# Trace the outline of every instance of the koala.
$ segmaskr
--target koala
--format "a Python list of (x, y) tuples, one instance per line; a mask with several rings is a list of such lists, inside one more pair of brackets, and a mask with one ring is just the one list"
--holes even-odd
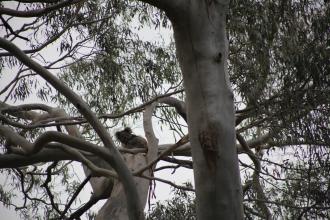
[(122, 146), (128, 149), (137, 148), (147, 148), (147, 142), (143, 137), (139, 136), (136, 135), (132, 133), (132, 129), (130, 127), (126, 127), (124, 130), (116, 132), (115, 135), (118, 140), (124, 145)]

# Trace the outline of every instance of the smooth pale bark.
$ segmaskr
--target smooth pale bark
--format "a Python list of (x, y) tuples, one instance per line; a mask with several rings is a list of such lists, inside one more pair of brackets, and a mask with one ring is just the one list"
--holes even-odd
[[(107, 201), (99, 211), (95, 219), (98, 220), (105, 220), (109, 219), (114, 220), (128, 220), (127, 204), (126, 199), (125, 193), (123, 185), (120, 181), (116, 180), (115, 181), (110, 197)], [(146, 155), (142, 153), (134, 155), (130, 154), (123, 155), (124, 161), (125, 159), (126, 164), (132, 172), (133, 172), (147, 165)], [(138, 192), (141, 205), (144, 207), (146, 203), (147, 199), (148, 192), (149, 186), (149, 180), (139, 177), (134, 177), (134, 181)], [(150, 176), (150, 171), (148, 170), (144, 172), (145, 175)]]
[[(123, 157), (127, 165), (131, 171), (133, 173), (146, 167), (152, 161), (156, 159), (158, 154), (158, 140), (154, 133), (152, 123), (152, 114), (157, 103), (153, 103), (150, 105), (146, 106), (143, 116), (143, 123), (148, 144), (148, 149), (147, 153), (131, 154), (123, 154)], [(95, 220), (104, 220), (108, 219), (115, 220), (128, 220), (127, 211), (127, 206), (125, 198), (125, 194), (122, 183), (118, 181), (115, 181), (110, 197), (98, 213)], [(147, 179), (139, 177), (134, 177), (135, 185), (139, 194), (140, 202), (144, 206), (146, 205), (149, 188), (149, 184), (151, 182)], [(150, 177), (156, 165), (155, 164), (144, 171), (143, 171), (142, 175)]]
[(197, 202), (197, 217), (202, 220), (215, 219), (243, 219), (242, 196), (237, 154), (235, 143), (235, 119), (233, 103), (233, 96), (228, 79), (227, 68), (227, 57), (226, 16), (229, 1), (199, 1), (185, 1), (185, 6), (175, 11), (169, 11), (168, 14), (173, 24), (177, 53), (183, 74), (186, 97), (189, 131), (189, 136), (192, 148), (192, 152)]

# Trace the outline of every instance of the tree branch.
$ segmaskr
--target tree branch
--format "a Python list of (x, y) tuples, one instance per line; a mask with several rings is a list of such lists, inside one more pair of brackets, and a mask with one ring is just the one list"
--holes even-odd
[[(260, 183), (259, 176), (260, 178), (261, 165), (259, 160), (255, 154), (252, 151), (245, 140), (244, 140), (243, 136), (237, 133), (236, 135), (237, 139), (245, 151), (251, 159), (253, 161), (255, 168), (253, 175), (253, 179), (254, 187), (256, 191), (258, 199), (265, 200), (267, 198), (263, 191), (262, 187)], [(271, 213), (270, 211), (264, 202), (257, 202), (257, 204), (262, 211), (266, 219), (268, 220), (272, 219)]]
[(149, 168), (150, 168), (154, 165), (165, 156), (167, 155), (174, 150), (179, 147), (183, 145), (188, 142), (188, 136), (185, 136), (176, 143), (168, 148), (164, 151), (156, 158), (150, 162), (149, 161), (148, 165), (135, 172), (134, 171), (134, 175), (139, 175), (143, 173), (143, 172)]
[(178, 158), (170, 157), (162, 157), (162, 160), (170, 163), (174, 163), (180, 165), (178, 166), (184, 167), (188, 169), (192, 169), (193, 168), (193, 164), (192, 161), (188, 160), (176, 159)]
[(123, 184), (126, 194), (127, 201), (128, 205), (128, 213), (130, 219), (144, 219), (143, 210), (139, 202), (139, 198), (132, 175), (127, 167), (120, 154), (116, 149), (109, 134), (104, 126), (100, 122), (94, 113), (90, 109), (88, 105), (84, 101), (67, 86), (63, 83), (46, 69), (42, 66), (34, 61), (30, 58), (15, 45), (9, 41), (2, 38), (0, 38), (0, 46), (12, 54), (24, 64), (33, 70), (41, 76), (47, 81), (70, 101), (86, 119), (94, 129), (104, 144), (110, 151), (109, 154), (106, 150), (107, 155), (105, 160), (111, 163), (111, 166), (115, 169), (119, 176), (119, 177)]
[(118, 178), (118, 175), (110, 170), (97, 167), (92, 161), (88, 159), (80, 152), (78, 150), (63, 146), (62, 145), (62, 150), (66, 152), (75, 156), (75, 158), (79, 158), (79, 162), (80, 161), (90, 169), (93, 177), (97, 177), (104, 176), (110, 178), (114, 178), (112, 177)]
[(0, 14), (13, 16), (16, 17), (37, 17), (42, 16), (52, 11), (56, 10), (75, 4), (86, 0), (65, 0), (67, 1), (60, 2), (57, 4), (55, 4), (45, 8), (28, 11), (20, 11), (8, 8), (0, 7)]
[(145, 135), (147, 139), (148, 143), (148, 148), (147, 159), (148, 161), (153, 160), (157, 157), (158, 151), (158, 140), (154, 133), (152, 123), (152, 114), (155, 107), (157, 103), (155, 102), (148, 106), (147, 106), (143, 115), (143, 124), (145, 132)]
[(55, 209), (56, 212), (60, 214), (61, 213), (58, 207), (58, 205), (54, 200), (54, 196), (51, 191), (48, 185), (51, 181), (51, 176), (52, 178), (51, 171), (51, 170), (57, 166), (58, 162), (59, 161), (54, 161), (51, 165), (47, 167), (47, 176), (45, 182), (40, 186), (45, 188), (50, 200), (52, 208)]
[[(70, 25), (68, 25), (61, 31), (57, 34), (53, 36), (44, 43), (36, 48), (35, 49), (23, 50), (23, 52), (27, 54), (34, 53), (40, 51), (46, 47), (51, 44), (62, 36), (70, 27)], [(0, 52), (0, 57), (7, 56), (12, 56), (12, 54), (8, 52), (2, 52), (1, 54)]]
[(187, 191), (192, 191), (192, 192), (196, 191), (194, 189), (189, 187), (176, 185), (176, 184), (170, 181), (155, 177), (145, 176), (147, 175), (141, 175), (142, 178), (145, 178), (150, 180), (154, 180), (165, 183), (174, 187), (175, 188)]
[(166, 104), (175, 108), (178, 114), (187, 122), (187, 120), (186, 107), (184, 102), (177, 99), (173, 97), (164, 97), (158, 100), (160, 101), (158, 102)]
[(11, 26), (10, 26), (7, 22), (1, 15), (0, 13), (0, 19), (5, 27), (6, 28), (11, 32), (9, 33), (11, 33), (15, 36), (26, 41), (29, 41), (28, 38), (18, 35), (20, 34), (15, 33)]
[(164, 11), (168, 14), (174, 14), (174, 12), (180, 9), (183, 9), (184, 4), (182, 4), (186, 1), (182, 0), (164, 0), (137, 0), (143, 2), (156, 7)]
[(15, 154), (0, 154), (0, 169), (5, 168), (16, 168), (30, 165), (38, 163), (50, 162), (56, 160), (75, 160), (77, 159), (73, 156), (65, 152), (60, 149), (44, 149), (39, 152), (35, 154), (28, 156), (21, 155)]
[(65, 208), (60, 217), (60, 219), (64, 219), (64, 217), (70, 207), (81, 191), (88, 182), (90, 180), (91, 176), (92, 175), (90, 175), (86, 177), (84, 181), (80, 184), (78, 188), (74, 193), (70, 200), (66, 205)]

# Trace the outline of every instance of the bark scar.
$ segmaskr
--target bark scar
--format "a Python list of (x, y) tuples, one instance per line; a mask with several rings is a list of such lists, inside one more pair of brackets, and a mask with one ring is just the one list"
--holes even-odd
[(214, 57), (214, 61), (218, 63), (221, 63), (222, 57), (222, 53), (220, 52)]
[(217, 154), (218, 154), (217, 145), (218, 141), (217, 140), (217, 134), (215, 126), (209, 125), (205, 128), (205, 129), (199, 132), (199, 141), (201, 145), (203, 152), (208, 168), (212, 171), (214, 171), (216, 168)]

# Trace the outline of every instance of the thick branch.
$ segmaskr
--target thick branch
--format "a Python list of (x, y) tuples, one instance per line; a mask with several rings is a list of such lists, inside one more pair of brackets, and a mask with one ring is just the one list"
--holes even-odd
[[(110, 178), (114, 178), (112, 177), (118, 178), (118, 175), (110, 170), (101, 168), (96, 166), (92, 161), (88, 159), (80, 152), (78, 150), (63, 146), (62, 149), (63, 150), (70, 154), (74, 155), (76, 157), (74, 158), (79, 158), (80, 161), (90, 169), (93, 177), (97, 177), (104, 176)], [(110, 192), (109, 193), (110, 195)]]
[(183, 9), (184, 5), (184, 0), (147, 0), (138, 0), (140, 1), (149, 4), (158, 8), (164, 11), (169, 15), (173, 15), (179, 10)]
[(64, 160), (75, 160), (77, 159), (73, 156), (59, 149), (50, 149), (46, 148), (48, 149), (44, 149), (37, 153), (29, 156), (25, 156), (16, 154), (1, 154), (0, 157), (0, 169), (5, 168), (16, 168), (30, 165), (38, 163), (55, 161), (56, 159), (57, 161)]
[(146, 137), (148, 142), (148, 147), (147, 160), (150, 161), (157, 157), (158, 151), (158, 140), (155, 135), (153, 130), (152, 121), (152, 114), (155, 107), (157, 103), (155, 102), (148, 106), (147, 106), (145, 111), (143, 115), (143, 123)]
[(15, 45), (9, 41), (2, 38), (0, 38), (0, 46), (12, 54), (24, 64), (33, 70), (41, 76), (47, 81), (68, 99), (79, 111), (86, 119), (91, 125), (99, 136), (106, 147), (110, 150), (110, 154), (113, 160), (109, 161), (118, 174), (120, 179), (123, 183), (126, 194), (128, 204), (129, 218), (132, 219), (144, 219), (142, 208), (139, 204), (139, 200), (135, 185), (131, 174), (124, 162), (120, 154), (116, 149), (109, 134), (104, 126), (100, 122), (94, 113), (90, 109), (88, 105), (76, 94), (67, 86), (61, 82), (58, 78), (53, 75), (46, 69), (42, 66), (34, 61), (25, 54)]
[[(266, 134), (261, 136), (257, 138), (246, 141), (248, 147), (251, 149), (258, 147), (265, 144), (269, 141), (272, 136), (270, 133), (268, 133)], [(246, 152), (243, 145), (241, 143), (237, 145), (236, 146), (238, 154), (240, 154)]]
[[(24, 112), (14, 111), (15, 112), (8, 111), (8, 115), (9, 114), (13, 116), (21, 118), (21, 119), (32, 120), (37, 117), (38, 113), (31, 111), (26, 112), (25, 110)], [(6, 109), (16, 108), (17, 107), (11, 106), (5, 103), (0, 101), (0, 112), (2, 115), (3, 110)]]
[(186, 107), (184, 102), (177, 99), (173, 97), (164, 97), (159, 100), (160, 103), (163, 103), (171, 106), (175, 108), (178, 114), (186, 121), (187, 121)]
[(14, 145), (22, 147), (23, 151), (23, 153), (28, 152), (32, 152), (33, 148), (34, 148), (33, 144), (32, 144), (23, 137), (22, 136), (18, 134), (10, 128), (5, 126), (0, 125), (0, 135), (4, 137), (10, 145)]
[(50, 6), (45, 8), (28, 11), (20, 11), (8, 8), (0, 7), (0, 14), (13, 16), (16, 17), (38, 17), (46, 14), (52, 11), (60, 9), (83, 1), (84, 0), (67, 0)]

